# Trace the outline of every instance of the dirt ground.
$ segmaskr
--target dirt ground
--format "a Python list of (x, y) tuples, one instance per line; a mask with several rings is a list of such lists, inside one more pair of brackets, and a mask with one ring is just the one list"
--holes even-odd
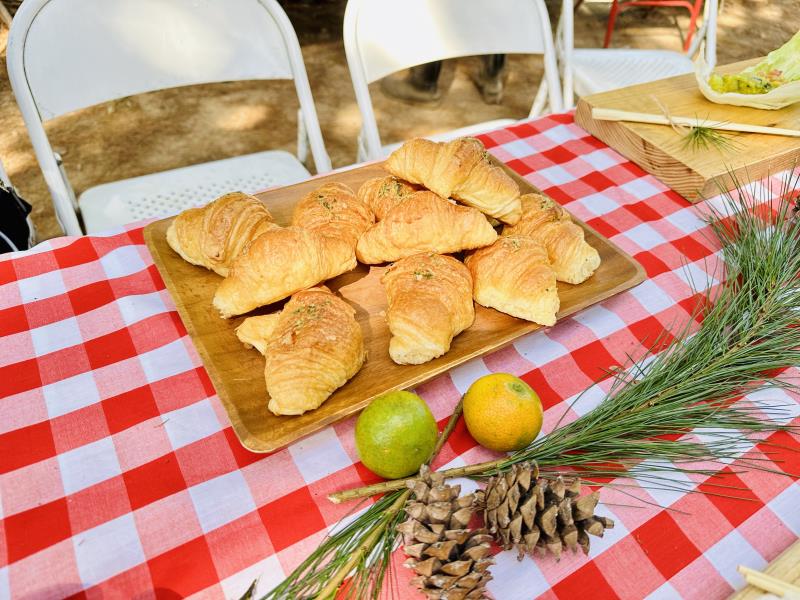
[[(296, 149), (296, 97), (291, 82), (266, 82), (254, 81), (186, 87), (125, 98), (50, 120), (46, 128), (52, 144), (63, 156), (66, 170), (77, 193), (100, 183), (271, 148)], [(354, 163), (360, 118), (350, 81), (340, 33), (345, 0), (288, 0), (283, 3), (299, 37), (327, 149), (335, 168)], [(387, 97), (375, 85), (372, 94), (383, 142), (390, 142), (498, 118), (523, 118), (528, 114), (541, 74), (541, 60), (535, 56), (510, 56), (505, 97), (500, 105), (486, 105), (469, 77), (478, 62), (474, 59), (459, 60), (454, 68), (452, 86), (437, 106), (411, 105)], [(763, 55), (784, 43), (800, 28), (797, 0), (727, 0), (722, 8), (718, 28), (718, 62), (722, 64)], [(60, 234), (48, 194), (4, 70), (0, 69), (0, 158), (15, 185), (34, 206), (33, 217), (42, 240)], [(621, 13), (613, 36), (613, 47), (647, 47), (680, 50), (687, 23), (686, 11), (664, 8), (635, 8)], [(576, 12), (576, 47), (599, 47), (602, 43), (609, 3), (588, 0)], [(0, 25), (0, 59), (4, 60), (8, 31)], [(556, 21), (559, 2), (547, 0), (552, 20)]]

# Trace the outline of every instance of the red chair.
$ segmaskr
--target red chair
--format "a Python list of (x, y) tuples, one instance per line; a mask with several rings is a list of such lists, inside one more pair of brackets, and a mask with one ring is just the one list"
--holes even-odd
[(688, 52), (696, 27), (697, 19), (703, 7), (703, 0), (668, 0), (613, 0), (609, 16), (606, 34), (603, 47), (608, 49), (615, 24), (616, 18), (618, 13), (631, 7), (638, 6), (675, 7), (686, 8), (690, 13), (690, 22), (686, 39), (683, 48), (684, 52)]

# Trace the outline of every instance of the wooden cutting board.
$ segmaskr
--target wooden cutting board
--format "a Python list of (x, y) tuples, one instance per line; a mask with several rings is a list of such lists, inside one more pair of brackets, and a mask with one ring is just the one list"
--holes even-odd
[[(659, 99), (671, 115), (751, 124), (800, 130), (800, 103), (778, 110), (764, 110), (717, 104), (707, 101), (699, 90), (693, 73), (588, 96), (579, 100), (575, 120), (579, 125), (690, 201), (697, 202), (720, 193), (720, 185), (726, 190), (733, 189), (731, 171), (741, 180), (752, 180), (792, 167), (800, 156), (800, 138), (745, 133), (733, 135), (730, 139), (736, 147), (733, 151), (721, 151), (715, 148), (696, 150), (686, 147), (681, 137), (668, 126), (593, 120), (590, 109), (597, 107), (663, 115), (653, 96)], [(753, 59), (718, 68), (720, 72), (735, 73), (763, 59)]]
[[(232, 423), (233, 428), (243, 445), (253, 452), (270, 452), (360, 410), (378, 395), (391, 390), (411, 388), (474, 357), (490, 352), (539, 327), (534, 324), (476, 305), (476, 323), (456, 338), (447, 354), (423, 365), (396, 365), (388, 355), (389, 331), (384, 319), (386, 300), (380, 278), (386, 267), (362, 266), (325, 283), (356, 309), (356, 318), (363, 330), (368, 359), (361, 371), (317, 409), (300, 416), (277, 416), (268, 411), (263, 358), (255, 349), (245, 349), (233, 332), (245, 317), (223, 320), (212, 306), (212, 298), (221, 278), (212, 272), (183, 261), (166, 243), (166, 232), (172, 218), (148, 224), (143, 233), (149, 249)], [(608, 240), (584, 225), (589, 243), (599, 251), (603, 263), (592, 278), (580, 285), (558, 284), (561, 301), (560, 318), (569, 315), (636, 285), (645, 279), (645, 272), (639, 264)], [(295, 205), (303, 195), (330, 181), (345, 183), (355, 190), (368, 178), (386, 175), (379, 163), (260, 193), (279, 225), (288, 225)], [(525, 193), (536, 189), (506, 168)], [(263, 314), (279, 309), (277, 304), (250, 314)]]

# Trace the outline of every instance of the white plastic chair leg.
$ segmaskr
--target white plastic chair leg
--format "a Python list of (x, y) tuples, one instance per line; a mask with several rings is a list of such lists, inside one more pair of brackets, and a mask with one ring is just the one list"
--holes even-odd
[(77, 198), (67, 176), (66, 171), (63, 165), (63, 160), (60, 154), (56, 152), (53, 152), (54, 157), (60, 174), (67, 192), (67, 194), (72, 203), (74, 209), (78, 210), (78, 203)]
[(543, 78), (540, 83), (540, 85), (534, 100), (529, 117), (535, 117), (542, 114), (547, 103), (549, 92), (547, 80)]
[(365, 144), (363, 130), (359, 132), (357, 140), (357, 163), (363, 162), (367, 160), (368, 156)]

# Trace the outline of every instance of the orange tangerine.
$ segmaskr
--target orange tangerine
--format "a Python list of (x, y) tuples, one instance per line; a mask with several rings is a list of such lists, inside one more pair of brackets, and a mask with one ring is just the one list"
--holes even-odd
[(534, 390), (526, 383), (517, 377), (507, 373), (496, 373), (481, 377), (471, 385), (463, 399), (463, 412), (466, 425), (470, 433), (479, 444), (492, 450), (504, 452), (522, 449), (531, 443), (540, 432), (543, 420), (543, 411), (540, 399)]

